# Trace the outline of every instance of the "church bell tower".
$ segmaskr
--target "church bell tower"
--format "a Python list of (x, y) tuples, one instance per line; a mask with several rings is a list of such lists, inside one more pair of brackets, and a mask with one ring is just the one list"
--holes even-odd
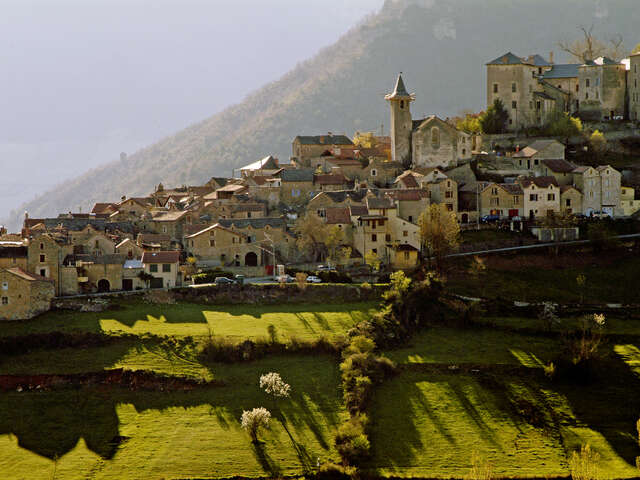
[(393, 92), (385, 96), (385, 100), (389, 102), (391, 110), (391, 144), (392, 160), (401, 163), (406, 166), (409, 166), (411, 162), (411, 145), (412, 119), (410, 109), (410, 103), (415, 100), (415, 95), (407, 92), (403, 81), (401, 72), (398, 76), (395, 87)]

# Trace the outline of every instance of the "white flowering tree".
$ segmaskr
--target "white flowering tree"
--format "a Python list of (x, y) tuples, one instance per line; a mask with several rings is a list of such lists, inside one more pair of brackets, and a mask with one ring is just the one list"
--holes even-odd
[(272, 395), (277, 398), (289, 398), (291, 389), (290, 385), (284, 382), (279, 374), (275, 372), (271, 372), (260, 376), (260, 388), (264, 390), (268, 394)]
[(271, 417), (271, 414), (264, 406), (243, 412), (241, 419), (241, 426), (250, 434), (251, 438), (254, 443), (258, 441), (257, 435), (261, 428), (268, 428)]

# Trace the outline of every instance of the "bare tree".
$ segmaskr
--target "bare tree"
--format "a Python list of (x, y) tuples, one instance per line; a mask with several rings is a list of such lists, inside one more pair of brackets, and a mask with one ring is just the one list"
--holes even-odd
[(593, 33), (594, 26), (592, 24), (589, 28), (582, 26), (578, 27), (582, 33), (582, 37), (571, 42), (565, 41), (558, 42), (559, 48), (568, 53), (577, 60), (581, 62), (585, 62), (593, 60), (598, 57), (605, 56), (617, 61), (621, 59), (625, 54), (622, 35), (616, 34), (605, 41), (598, 39)]

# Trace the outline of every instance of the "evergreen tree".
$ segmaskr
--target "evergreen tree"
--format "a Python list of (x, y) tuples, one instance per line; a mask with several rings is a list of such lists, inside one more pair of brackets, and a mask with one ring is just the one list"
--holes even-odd
[(508, 113), (500, 99), (495, 99), (493, 104), (489, 107), (484, 115), (480, 119), (480, 123), (483, 133), (490, 134), (505, 133), (508, 119)]

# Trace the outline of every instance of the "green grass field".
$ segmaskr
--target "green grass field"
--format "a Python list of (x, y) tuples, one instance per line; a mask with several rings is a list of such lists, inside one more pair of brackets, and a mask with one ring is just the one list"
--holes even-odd
[[(452, 292), (464, 295), (488, 298), (505, 299), (529, 302), (540, 301), (551, 301), (563, 303), (577, 303), (582, 300), (586, 303), (638, 303), (637, 286), (638, 272), (640, 268), (640, 258), (636, 256), (625, 256), (625, 257), (605, 265), (595, 263), (582, 266), (563, 266), (560, 258), (557, 266), (546, 268), (525, 265), (520, 268), (488, 268), (485, 273), (475, 277), (466, 273), (465, 266), (469, 260), (461, 261), (458, 265), (459, 272), (450, 276), (448, 286)], [(576, 279), (579, 275), (585, 275), (587, 280), (583, 287), (579, 286)]]
[(274, 325), (283, 341), (293, 336), (305, 340), (312, 340), (324, 335), (344, 334), (357, 322), (370, 316), (375, 310), (376, 302), (326, 305), (310, 304), (292, 304), (260, 306), (248, 305), (214, 306), (182, 303), (165, 305), (153, 305), (135, 301), (123, 302), (121, 309), (96, 313), (90, 312), (84, 313), (60, 311), (50, 312), (28, 321), (6, 323), (0, 331), (1, 336), (15, 336), (55, 331), (66, 332), (95, 332), (145, 334), (180, 337), (205, 337), (211, 334), (242, 340), (267, 336), (268, 325)]
[[(186, 393), (142, 392), (97, 388), (26, 394), (11, 393), (0, 395), (0, 477), (20, 479), (114, 479), (213, 478), (234, 476), (261, 477), (275, 474), (298, 475), (316, 465), (317, 460), (338, 459), (332, 443), (336, 427), (345, 417), (339, 390), (339, 371), (333, 359), (322, 356), (288, 356), (270, 358), (244, 365), (219, 365), (217, 370), (226, 383), (225, 387), (208, 388)], [(255, 447), (238, 423), (243, 410), (265, 405), (274, 414), (270, 429), (260, 437), (264, 442)], [(258, 388), (259, 375), (276, 369), (292, 387), (292, 398), (276, 403)]]

